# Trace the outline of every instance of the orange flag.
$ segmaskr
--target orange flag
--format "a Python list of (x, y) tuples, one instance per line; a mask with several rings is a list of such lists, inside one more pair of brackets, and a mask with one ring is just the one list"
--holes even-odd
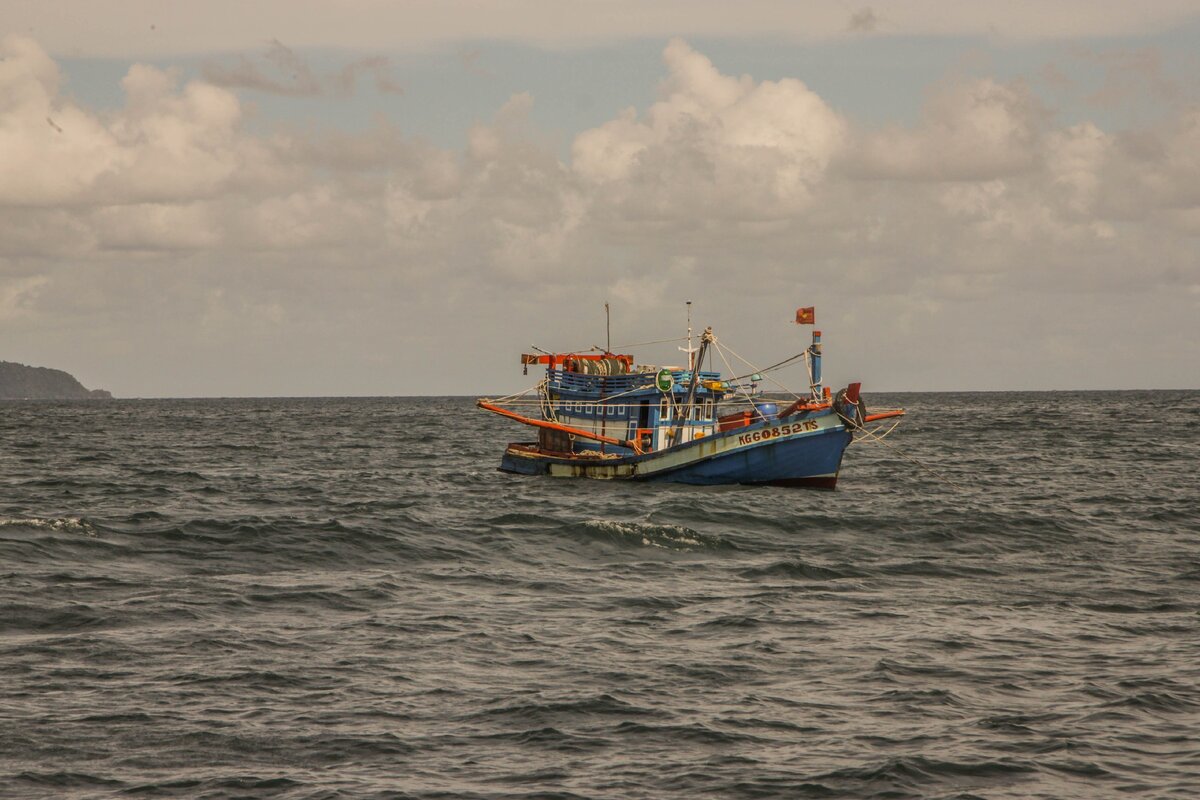
[(805, 307), (797, 309), (795, 320), (796, 324), (806, 324), (811, 325), (815, 324), (815, 307)]

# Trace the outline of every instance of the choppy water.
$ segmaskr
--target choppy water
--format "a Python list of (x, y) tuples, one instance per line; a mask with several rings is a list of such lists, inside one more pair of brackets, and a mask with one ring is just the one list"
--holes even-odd
[(1055, 798), (1200, 797), (1200, 392), (868, 396), (873, 408), (902, 403), (914, 413), (885, 446), (853, 446), (837, 492), (615, 484), (512, 477), (495, 471), (504, 442), (523, 437), (516, 426), (472, 410), (468, 399), (145, 401), (76, 404), (11, 403), (0, 406), (0, 789), (2, 797), (579, 797)]

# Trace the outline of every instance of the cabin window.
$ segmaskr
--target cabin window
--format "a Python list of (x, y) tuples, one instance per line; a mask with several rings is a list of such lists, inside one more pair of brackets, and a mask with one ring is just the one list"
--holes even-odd
[(621, 405), (616, 407), (616, 415), (623, 417), (626, 413), (626, 405)]
[(669, 420), (671, 415), (670, 412), (671, 411), (669, 398), (664, 397), (660, 404), (660, 420)]

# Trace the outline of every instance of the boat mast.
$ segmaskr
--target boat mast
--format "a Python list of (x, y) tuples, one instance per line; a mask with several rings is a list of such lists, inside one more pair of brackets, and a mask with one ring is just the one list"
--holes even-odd
[[(700, 372), (696, 369), (692, 369), (687, 393), (682, 408), (682, 417), (678, 418), (676, 426), (670, 435), (672, 444), (678, 444), (684, 424), (688, 420), (693, 418), (692, 409), (694, 402)], [(701, 337), (701, 343), (699, 360), (701, 364), (709, 344), (715, 341), (711, 327), (707, 327)]]
[(812, 334), (812, 344), (808, 349), (810, 364), (810, 389), (812, 397), (817, 400), (821, 399), (823, 390), (822, 385), (822, 371), (821, 366), (822, 356), (821, 331), (815, 329)]
[(690, 315), (692, 302), (691, 300), (686, 301), (687, 315), (688, 344), (689, 366), (689, 370), (694, 369), (692, 342), (692, 336), (693, 332)]
[(687, 336), (688, 344), (687, 348), (679, 347), (677, 349), (688, 354), (688, 371), (694, 370), (695, 366), (695, 357), (696, 349), (692, 347), (693, 331), (691, 323), (691, 309), (692, 301), (686, 301), (687, 311)]
[(611, 322), (609, 304), (607, 301), (604, 305), (606, 314), (606, 354), (611, 353)]

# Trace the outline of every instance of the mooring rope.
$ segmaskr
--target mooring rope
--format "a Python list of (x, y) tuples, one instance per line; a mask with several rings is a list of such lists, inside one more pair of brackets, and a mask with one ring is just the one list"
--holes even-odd
[(866, 438), (866, 433), (871, 433), (879, 439), (881, 440), (886, 437), (899, 427), (902, 421), (898, 417), (897, 420), (886, 430), (881, 433), (869, 432), (864, 427), (859, 429), (864, 435), (853, 440), (853, 443), (857, 443)]

